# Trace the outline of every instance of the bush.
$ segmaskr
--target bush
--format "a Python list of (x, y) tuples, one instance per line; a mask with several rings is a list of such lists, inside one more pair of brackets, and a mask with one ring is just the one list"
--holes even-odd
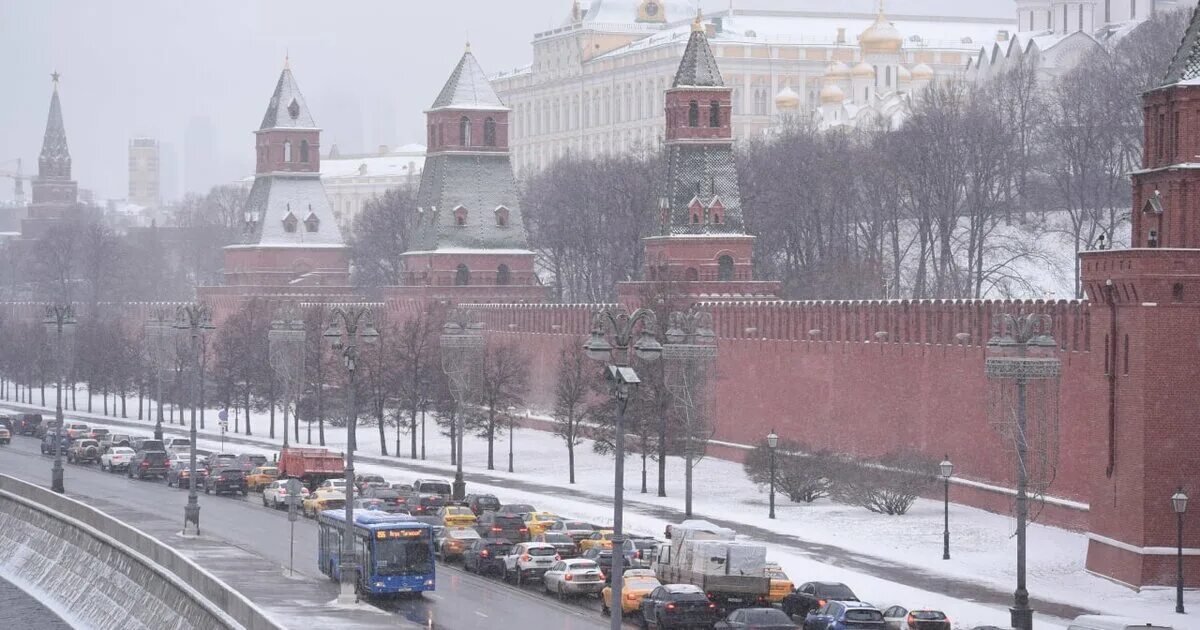
[(909, 510), (919, 495), (936, 480), (937, 463), (923, 455), (910, 453), (898, 453), (867, 461), (840, 458), (833, 474), (834, 482), (830, 493), (833, 499), (843, 503), (860, 506), (876, 513), (892, 515), (903, 515)]
[[(822, 451), (810, 452), (801, 444), (794, 441), (781, 439), (777, 446), (775, 484), (777, 490), (788, 497), (791, 501), (810, 503), (820, 498), (828, 496), (831, 483), (830, 474), (834, 459), (829, 453)], [(744, 469), (748, 477), (762, 488), (768, 487), (770, 482), (770, 450), (765, 439), (751, 452), (744, 464)]]

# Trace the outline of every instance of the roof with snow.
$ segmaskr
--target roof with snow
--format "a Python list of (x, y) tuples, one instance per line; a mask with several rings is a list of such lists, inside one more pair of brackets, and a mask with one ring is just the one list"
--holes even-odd
[(390, 154), (379, 156), (352, 156), (322, 159), (320, 165), (321, 177), (326, 180), (349, 178), (372, 177), (400, 177), (417, 176), (422, 172), (425, 160), (424, 155), (404, 154)]
[(68, 147), (57, 86), (57, 76), (56, 76), (48, 114), (43, 143), (39, 159), (39, 178), (56, 178), (69, 179), (71, 174), (71, 158)]
[(1200, 7), (1197, 7), (1193, 12), (1190, 24), (1186, 31), (1182, 41), (1169, 67), (1163, 85), (1185, 84), (1200, 84)]
[(318, 128), (299, 89), (289, 66), (286, 64), (280, 76), (261, 124), (260, 130), (293, 128), (294, 129), (313, 129)]
[[(519, 203), (519, 193), (508, 154), (467, 154), (443, 153), (427, 157), (422, 175), (417, 203), (418, 211), (411, 251), (528, 250), (528, 244)], [(461, 226), (456, 215), (459, 211), (465, 215)], [(498, 219), (501, 212), (505, 215), (503, 222)]]
[(673, 83), (673, 87), (723, 87), (723, 82), (719, 68), (707, 40), (704, 30), (700, 29), (693, 29)]
[(489, 110), (506, 109), (506, 107), (497, 95), (475, 57), (468, 48), (430, 109), (484, 109)]
[(242, 244), (272, 247), (287, 246), (307, 246), (322, 247), (343, 246), (344, 242), (319, 175), (314, 173), (292, 174), (275, 173), (257, 177), (246, 202), (245, 213), (247, 229), (243, 236)]

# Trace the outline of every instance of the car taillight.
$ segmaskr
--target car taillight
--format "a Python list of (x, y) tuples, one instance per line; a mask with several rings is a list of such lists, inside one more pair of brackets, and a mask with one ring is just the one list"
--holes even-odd
[(149, 462), (147, 461), (143, 461), (140, 466), (143, 468), (148, 468), (149, 466)]
[(523, 561), (527, 562), (531, 560), (531, 556), (528, 554), (523, 554), (520, 558), (521, 561)]
[(606, 577), (603, 571), (600, 572), (600, 573), (600, 579), (605, 581)]
[(522, 532), (528, 532), (528, 528), (526, 527), (521, 527), (520, 530)]
[(554, 561), (557, 561), (561, 560), (561, 555), (556, 553), (554, 557)]
[(494, 526), (494, 527), (490, 528), (495, 532), (499, 532), (503, 530), (501, 529), (503, 528)]
[(490, 554), (488, 550), (482, 550), (480, 554), (481, 557), (488, 557)]
[(564, 576), (564, 580), (567, 581), (573, 581), (573, 575), (570, 573), (566, 573)]
[(223, 481), (226, 480), (226, 477), (222, 475), (220, 476), (219, 476), (217, 480), (219, 481)]
[(630, 601), (636, 601), (637, 597), (635, 594), (631, 593), (627, 593), (626, 595), (626, 599)]
[(667, 603), (665, 607), (667, 611), (668, 610), (674, 610), (677, 606), (673, 603)]
[(708, 606), (711, 609), (716, 609), (717, 607), (718, 606), (714, 603), (712, 603), (710, 602)]

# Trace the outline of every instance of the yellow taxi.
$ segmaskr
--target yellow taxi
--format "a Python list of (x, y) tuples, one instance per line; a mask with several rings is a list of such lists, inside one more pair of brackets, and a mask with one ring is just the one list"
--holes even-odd
[(590, 549), (595, 548), (608, 550), (612, 550), (612, 538), (614, 534), (612, 530), (600, 530), (594, 532), (589, 536), (580, 541), (579, 548), (581, 554)]
[(279, 478), (279, 471), (277, 467), (260, 466), (252, 469), (246, 478), (248, 491), (255, 492), (259, 492), (269, 484)]
[(446, 506), (441, 509), (440, 515), (446, 528), (463, 527), (472, 527), (476, 525), (478, 520), (475, 514), (470, 508), (463, 506)]
[(550, 512), (533, 512), (525, 514), (524, 518), (531, 537), (534, 537), (545, 533), (548, 528), (555, 522), (561, 518), (557, 515)]
[(778, 564), (772, 563), (768, 563), (765, 571), (767, 576), (770, 580), (769, 602), (773, 604), (782, 602), (784, 598), (794, 590), (794, 586), (789, 577)]
[[(622, 605), (623, 613), (628, 614), (640, 610), (643, 598), (656, 588), (661, 586), (661, 582), (657, 579), (653, 570), (647, 569), (628, 569), (623, 574), (623, 590)], [(612, 593), (611, 586), (605, 586), (601, 593), (602, 607), (602, 614), (607, 615), (611, 614), (612, 600)]]
[(325, 510), (334, 509), (339, 509), (345, 507), (345, 494), (339, 490), (326, 488), (322, 488), (304, 497), (302, 505), (304, 515), (310, 517), (315, 518), (318, 513)]

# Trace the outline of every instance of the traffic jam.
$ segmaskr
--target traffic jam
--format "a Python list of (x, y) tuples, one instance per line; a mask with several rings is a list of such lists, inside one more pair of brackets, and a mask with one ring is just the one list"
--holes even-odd
[[(378, 474), (357, 474), (352, 501), (355, 558), (355, 590), (367, 601), (436, 590), (436, 564), (449, 565), (523, 589), (595, 609), (607, 617), (619, 605), (624, 619), (642, 628), (781, 629), (830, 630), (853, 629), (904, 630), (952, 630), (952, 621), (943, 611), (895, 605), (882, 607), (861, 600), (849, 586), (837, 582), (813, 581), (795, 584), (778, 564), (767, 561), (767, 546), (707, 521), (691, 520), (667, 526), (661, 537), (627, 532), (621, 546), (623, 589), (619, 603), (612, 599), (613, 531), (601, 524), (541, 510), (527, 503), (505, 503), (491, 493), (470, 493), (454, 502), (451, 482), (441, 479), (389, 480)], [(0, 446), (21, 435), (40, 440), (40, 453), (53, 458), (57, 447), (68, 463), (178, 488), (242, 499), (254, 493), (266, 509), (282, 510), (317, 521), (319, 533), (318, 567), (333, 579), (340, 580), (346, 500), (345, 466), (342, 455), (324, 448), (283, 448), (275, 457), (197, 450), (197, 467), (192, 479), (189, 439), (176, 437), (155, 440), (67, 420), (61, 430), (38, 414), (0, 414)]]

